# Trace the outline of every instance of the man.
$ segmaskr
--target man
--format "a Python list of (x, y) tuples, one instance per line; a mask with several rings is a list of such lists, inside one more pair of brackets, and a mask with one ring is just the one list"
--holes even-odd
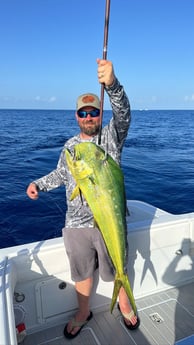
[[(78, 335), (82, 327), (92, 318), (92, 313), (89, 308), (89, 302), (93, 281), (93, 274), (98, 264), (101, 277), (106, 281), (114, 281), (114, 270), (103, 240), (100, 231), (94, 227), (93, 216), (85, 200), (78, 197), (70, 202), (70, 197), (75, 186), (75, 182), (67, 166), (64, 152), (67, 147), (72, 153), (75, 145), (83, 141), (90, 141), (98, 144), (98, 136), (100, 128), (100, 100), (96, 95), (89, 93), (78, 97), (76, 108), (76, 119), (80, 128), (80, 133), (67, 141), (64, 146), (56, 169), (47, 175), (31, 183), (28, 187), (27, 194), (30, 198), (34, 199), (38, 198), (39, 191), (48, 191), (62, 185), (66, 185), (67, 205), (67, 209), (65, 225), (63, 232), (66, 250), (70, 263), (72, 280), (75, 281), (75, 286), (77, 294), (79, 308), (73, 320), (69, 321), (64, 330), (64, 335), (71, 339)], [(122, 149), (128, 130), (130, 123), (130, 104), (122, 86), (120, 84), (114, 73), (112, 62), (105, 60), (97, 59), (98, 66), (97, 70), (99, 83), (104, 83), (106, 91), (109, 97), (113, 113), (113, 117), (107, 126), (102, 129), (100, 146), (111, 155), (114, 160), (120, 165), (121, 153)], [(139, 325), (139, 318), (132, 312), (125, 290), (121, 288), (119, 294), (119, 309), (123, 316), (125, 326), (130, 329), (136, 329)]]

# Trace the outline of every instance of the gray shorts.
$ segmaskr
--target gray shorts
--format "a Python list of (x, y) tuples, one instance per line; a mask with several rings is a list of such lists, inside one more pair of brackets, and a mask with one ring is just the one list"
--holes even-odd
[(103, 239), (99, 229), (95, 228), (63, 228), (63, 236), (67, 254), (70, 262), (71, 276), (72, 280), (76, 282), (82, 281), (88, 278), (93, 276), (94, 271), (99, 267), (99, 273), (101, 277), (104, 281), (114, 281), (115, 272), (114, 267), (110, 258), (107, 251), (106, 246)]

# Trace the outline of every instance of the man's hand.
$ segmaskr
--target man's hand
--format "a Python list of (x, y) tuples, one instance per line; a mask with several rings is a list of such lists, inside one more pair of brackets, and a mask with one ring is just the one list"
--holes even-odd
[(37, 186), (33, 183), (31, 183), (28, 187), (26, 192), (29, 198), (34, 199), (34, 200), (38, 198), (38, 193)]
[(111, 86), (113, 83), (115, 79), (114, 71), (112, 62), (107, 60), (99, 59), (97, 59), (98, 69), (97, 68), (98, 75), (98, 79), (100, 83), (104, 83), (107, 86)]

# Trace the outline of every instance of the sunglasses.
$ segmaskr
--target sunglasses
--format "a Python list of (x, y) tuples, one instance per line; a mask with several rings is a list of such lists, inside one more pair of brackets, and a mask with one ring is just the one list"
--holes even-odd
[(97, 117), (100, 115), (100, 110), (98, 109), (94, 109), (89, 111), (79, 110), (77, 112), (77, 116), (78, 114), (79, 118), (87, 118), (87, 117), (89, 114), (92, 118)]

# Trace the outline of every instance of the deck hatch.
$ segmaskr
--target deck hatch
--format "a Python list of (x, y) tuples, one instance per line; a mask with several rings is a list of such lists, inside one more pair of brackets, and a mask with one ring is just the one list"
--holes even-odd
[(47, 279), (37, 283), (35, 287), (36, 302), (37, 316), (39, 323), (44, 323), (48, 322), (52, 319), (64, 314), (68, 311), (77, 308), (77, 302), (75, 290), (73, 285), (65, 283), (65, 289), (61, 288), (61, 286), (64, 286), (64, 280), (55, 277), (51, 277), (53, 278)]

